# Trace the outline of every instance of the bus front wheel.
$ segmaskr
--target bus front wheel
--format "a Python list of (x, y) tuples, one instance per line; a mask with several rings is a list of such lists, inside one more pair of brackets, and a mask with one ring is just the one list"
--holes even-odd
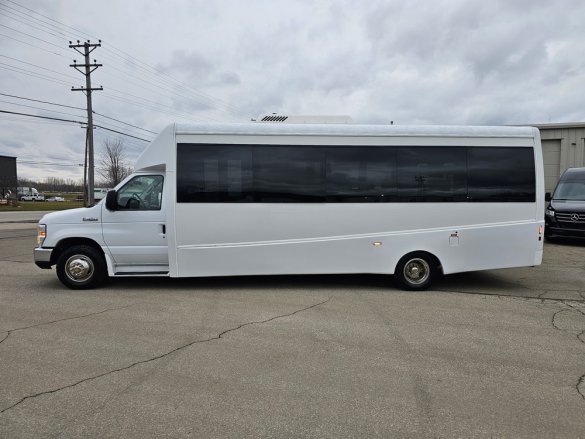
[(400, 286), (404, 289), (411, 290), (423, 290), (427, 289), (435, 278), (437, 273), (437, 262), (432, 255), (422, 252), (414, 252), (404, 256), (398, 263), (394, 274), (395, 278)]
[(98, 250), (93, 247), (85, 245), (75, 245), (64, 251), (59, 258), (57, 264), (57, 276), (64, 285), (71, 289), (89, 289), (97, 287), (104, 281), (107, 276), (107, 271), (105, 262), (103, 257)]

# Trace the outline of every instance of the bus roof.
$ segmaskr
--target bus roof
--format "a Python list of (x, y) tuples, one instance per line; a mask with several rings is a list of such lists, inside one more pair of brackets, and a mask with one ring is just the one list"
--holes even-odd
[(251, 123), (175, 124), (175, 134), (181, 135), (198, 134), (207, 135), (211, 134), (226, 135), (291, 135), (340, 136), (434, 136), (459, 137), (534, 137), (538, 129), (531, 127), (484, 126), (440, 126), (392, 125), (329, 124), (313, 124)]
[(233, 136), (237, 137), (254, 136), (274, 136), (304, 137), (316, 136), (346, 138), (419, 138), (459, 138), (465, 142), (465, 138), (484, 139), (505, 139), (516, 138), (520, 143), (540, 138), (538, 129), (533, 127), (477, 126), (431, 126), (336, 124), (305, 124), (263, 123), (247, 122), (249, 123), (179, 124), (173, 124), (166, 127), (146, 148), (136, 161), (135, 170), (143, 170), (164, 169), (170, 163), (168, 146), (174, 144), (178, 136), (214, 136)]

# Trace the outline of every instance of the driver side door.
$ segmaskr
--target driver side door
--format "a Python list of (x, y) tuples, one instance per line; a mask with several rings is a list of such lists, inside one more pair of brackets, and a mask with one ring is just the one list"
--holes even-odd
[(102, 229), (103, 237), (113, 259), (115, 266), (114, 270), (117, 274), (130, 273), (161, 273), (168, 272), (168, 247), (166, 235), (166, 210), (164, 192), (164, 175), (153, 174), (151, 175), (136, 175), (124, 184), (116, 193), (115, 210), (110, 210), (106, 207), (106, 203), (102, 203)]

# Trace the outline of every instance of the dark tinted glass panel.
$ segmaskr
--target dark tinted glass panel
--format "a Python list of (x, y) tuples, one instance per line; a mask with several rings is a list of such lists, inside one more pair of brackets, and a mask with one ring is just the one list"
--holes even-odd
[(397, 173), (397, 193), (398, 201), (410, 202), (425, 201), (432, 202), (447, 201), (466, 201), (467, 190), (466, 148), (458, 147), (400, 147), (396, 149)]
[(255, 146), (254, 151), (254, 190), (256, 202), (324, 202), (324, 152), (322, 148), (311, 147), (267, 146)]
[(252, 181), (252, 147), (245, 146), (211, 145), (178, 144), (177, 155), (177, 202), (253, 202)]
[(535, 201), (535, 180), (534, 157), (532, 148), (469, 148), (468, 155), (468, 173), (469, 195), (470, 201), (489, 202), (506, 202), (513, 201), (526, 202)]
[(326, 201), (331, 202), (379, 202), (390, 201), (395, 192), (396, 185), (395, 154), (394, 148), (382, 147), (328, 147), (326, 154)]
[(258, 202), (269, 203), (292, 202), (449, 202), (467, 201), (486, 202), (535, 202), (535, 178), (533, 148), (472, 147), (404, 147), (302, 146), (263, 146), (178, 144), (177, 161), (177, 202)]

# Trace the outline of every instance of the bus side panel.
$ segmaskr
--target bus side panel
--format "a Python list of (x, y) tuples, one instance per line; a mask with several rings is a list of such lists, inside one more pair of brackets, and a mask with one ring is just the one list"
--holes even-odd
[[(359, 238), (306, 240), (307, 241), (205, 246), (187, 246), (178, 248), (179, 270), (182, 275), (201, 276), (284, 274), (371, 273), (391, 274), (402, 255), (416, 251), (424, 251), (435, 255), (441, 262), (444, 274), (470, 271), (511, 267), (531, 266), (541, 262), (535, 256), (543, 254), (538, 252), (538, 224), (519, 224), (517, 225), (477, 227), (460, 229), (405, 233)], [(457, 246), (452, 242), (455, 234), (458, 240)]]
[(179, 276), (201, 276), (267, 274), (332, 273), (392, 273), (399, 259), (411, 251), (426, 251), (435, 255), (441, 262), (445, 273), (516, 266), (532, 266), (542, 248), (542, 241), (538, 240), (538, 222), (535, 218), (536, 203), (445, 203), (395, 204), (365, 203), (361, 204), (177, 204), (177, 264)]

